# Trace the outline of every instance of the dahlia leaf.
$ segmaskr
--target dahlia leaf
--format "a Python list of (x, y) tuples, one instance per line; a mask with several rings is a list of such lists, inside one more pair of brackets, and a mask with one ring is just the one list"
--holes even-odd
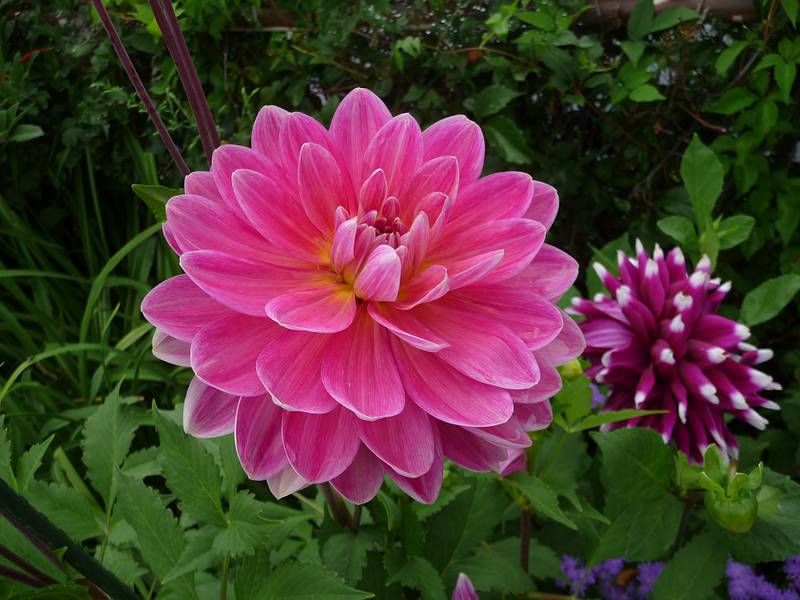
[(367, 530), (362, 530), (357, 533), (347, 532), (331, 536), (322, 548), (322, 558), (323, 564), (343, 578), (348, 585), (355, 585), (361, 580), (367, 561), (367, 551), (380, 548), (380, 540), (376, 532), (371, 532)]
[(540, 479), (534, 478), (527, 474), (523, 474), (518, 481), (521, 490), (524, 494), (532, 503), (532, 509), (534, 513), (539, 512), (569, 528), (577, 530), (577, 525), (570, 519), (566, 516), (559, 506), (558, 495), (550, 486)]
[(603, 412), (591, 415), (569, 428), (572, 433), (595, 428), (604, 424), (627, 420), (638, 417), (656, 414), (662, 414), (668, 411), (658, 410), (652, 410), (624, 409), (623, 410), (610, 412)]
[(159, 436), (165, 476), (169, 488), (178, 498), (184, 511), (191, 517), (200, 522), (226, 526), (226, 520), (222, 510), (220, 497), (222, 486), (222, 480), (219, 468), (210, 454), (198, 441), (187, 436), (159, 410), (154, 407), (153, 414), (155, 423)]
[(26, 496), (35, 508), (46, 515), (56, 525), (63, 530), (75, 541), (80, 542), (101, 535), (105, 516), (72, 488), (61, 484), (34, 481), (29, 485)]
[(693, 209), (697, 225), (702, 229), (706, 229), (706, 225), (710, 223), (711, 215), (717, 200), (721, 193), (724, 179), (724, 169), (716, 154), (701, 141), (696, 133), (682, 158), (680, 170), (682, 179), (688, 193)]
[(17, 465), (17, 472), (16, 476), (19, 493), (25, 493), (35, 474), (41, 465), (44, 456), (55, 435), (52, 435), (43, 441), (32, 445), (20, 458)]
[(181, 555), (180, 560), (175, 566), (162, 580), (164, 584), (190, 573), (205, 570), (217, 564), (222, 560), (223, 556), (212, 544), (219, 530), (213, 526), (206, 526), (199, 529), (186, 532), (186, 545)]
[(405, 586), (419, 591), (423, 600), (445, 600), (445, 594), (444, 585), (439, 574), (429, 561), (419, 556), (412, 556), (406, 560), (405, 564), (390, 577), (388, 584), (398, 582)]
[(768, 321), (779, 314), (800, 290), (800, 275), (794, 274), (787, 274), (765, 281), (746, 295), (743, 301), (741, 311), (741, 317), (746, 324), (752, 326)]
[[(268, 544), (275, 544), (276, 540), (271, 539), (271, 532), (281, 523), (273, 519), (268, 519), (263, 513), (265, 503), (258, 501), (250, 492), (240, 491), (231, 501), (226, 517), (227, 527), (218, 533), (213, 541), (213, 546), (220, 556), (226, 554), (236, 557), (251, 553), (255, 549)], [(306, 520), (301, 518), (296, 523)]]
[(12, 488), (17, 489), (16, 479), (14, 475), (11, 463), (11, 448), (7, 430), (5, 426), (5, 416), (0, 414), (0, 479), (7, 482)]
[(682, 548), (665, 567), (655, 584), (652, 597), (656, 600), (702, 600), (711, 596), (713, 590), (722, 580), (726, 562), (727, 550), (710, 533), (701, 533)]
[[(129, 585), (133, 585), (133, 582), (147, 573), (147, 569), (142, 566), (133, 556), (131, 551), (123, 550), (108, 544), (105, 548), (102, 562), (104, 566), (117, 576), (120, 580)], [(100, 546), (98, 546), (98, 553), (99, 555)], [(95, 557), (99, 560), (99, 556)]]
[(181, 194), (184, 190), (170, 188), (158, 185), (132, 184), (131, 189), (140, 199), (144, 201), (155, 217), (158, 222), (166, 222), (166, 205), (168, 200), (174, 196)]
[(444, 578), (447, 583), (454, 582), (460, 572), (468, 575), (477, 591), (491, 591), (512, 594), (523, 594), (532, 589), (532, 582), (530, 576), (520, 568), (518, 555), (510, 557), (496, 551), (493, 546), (477, 548), (472, 556), (455, 562), (447, 568)]
[[(265, 570), (259, 570), (250, 574), (243, 568), (237, 579), (243, 575), (252, 579), (257, 583), (248, 590), (249, 594), (242, 594), (242, 598), (249, 600), (359, 600), (370, 598), (372, 594), (349, 587), (337, 576), (321, 566), (307, 563), (287, 563), (265, 577)], [(241, 600), (238, 592), (236, 599)]]
[(86, 466), (89, 478), (108, 506), (113, 502), (116, 469), (122, 464), (125, 459), (138, 426), (127, 408), (122, 405), (117, 387), (87, 420), (84, 428), (82, 444), (83, 452), (83, 461)]

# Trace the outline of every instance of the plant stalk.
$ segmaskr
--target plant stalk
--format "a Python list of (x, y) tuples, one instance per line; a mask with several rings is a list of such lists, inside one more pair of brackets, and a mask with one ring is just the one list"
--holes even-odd
[(522, 511), (520, 523), (520, 565), (524, 572), (528, 573), (529, 569), (530, 534), (531, 532), (531, 513), (529, 508), (524, 508)]
[(324, 496), (332, 516), (341, 525), (355, 531), (355, 525), (352, 516), (344, 503), (328, 482), (318, 484), (318, 487)]

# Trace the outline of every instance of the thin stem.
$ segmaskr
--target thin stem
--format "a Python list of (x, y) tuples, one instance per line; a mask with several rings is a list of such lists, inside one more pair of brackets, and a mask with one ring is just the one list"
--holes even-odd
[(690, 516), (696, 504), (695, 500), (691, 497), (685, 499), (683, 511), (675, 539), (669, 553), (669, 556), (674, 555), (680, 548), (683, 545)]
[(520, 524), (520, 565), (524, 572), (528, 573), (529, 569), (529, 559), (531, 524), (531, 513), (529, 508), (522, 509)]
[(182, 33), (170, 0), (150, 0), (150, 4), (166, 45), (175, 65), (195, 119), (203, 148), (210, 165), (213, 152), (220, 144), (220, 140), (213, 117), (195, 67)]
[(223, 561), (221, 577), (220, 584), (220, 600), (227, 600), (227, 594), (229, 571), (231, 559), (229, 554), (226, 554)]
[(129, 56), (114, 26), (106, 9), (101, 0), (91, 0), (99, 15), (106, 32), (128, 77), (136, 91), (174, 163), (183, 174), (187, 175), (190, 171), (175, 143), (160, 116)]
[(46, 545), (49, 550), (64, 550), (62, 559), (73, 567), (115, 600), (138, 600), (138, 596), (126, 585), (74, 542), (62, 531), (55, 526), (42, 514), (32, 507), (28, 501), (17, 493), (4, 481), (0, 479), (0, 513), (29, 538), (35, 538)]
[(357, 533), (359, 528), (363, 510), (363, 505), (356, 505), (354, 509), (353, 516), (353, 530)]
[(0, 555), (27, 573), (32, 577), (44, 585), (48, 585), (56, 583), (56, 580), (51, 577), (1, 544), (0, 545)]
[(37, 579), (27, 574), (5, 566), (0, 565), (0, 575), (7, 578), (32, 587), (39, 588), (46, 586)]
[(318, 484), (318, 487), (322, 493), (333, 517), (339, 524), (350, 529), (354, 529), (354, 524), (352, 516), (344, 503), (328, 482)]

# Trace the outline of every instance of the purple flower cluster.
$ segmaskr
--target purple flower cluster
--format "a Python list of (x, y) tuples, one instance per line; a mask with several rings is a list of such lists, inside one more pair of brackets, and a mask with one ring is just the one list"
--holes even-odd
[(753, 567), (736, 562), (731, 559), (727, 562), (726, 573), (728, 581), (728, 594), (732, 600), (800, 600), (800, 556), (796, 556), (785, 561), (783, 568), (788, 583), (787, 587), (783, 589), (770, 582), (762, 575), (756, 572)]
[(569, 588), (570, 593), (579, 598), (585, 598), (590, 589), (605, 600), (643, 600), (648, 597), (665, 564), (659, 562), (643, 563), (633, 566), (626, 567), (624, 559), (620, 558), (606, 561), (596, 566), (587, 572), (585, 565), (578, 559), (569, 555), (563, 555), (561, 563), (561, 569), (566, 579), (566, 583), (562, 581), (556, 582), (561, 588)]

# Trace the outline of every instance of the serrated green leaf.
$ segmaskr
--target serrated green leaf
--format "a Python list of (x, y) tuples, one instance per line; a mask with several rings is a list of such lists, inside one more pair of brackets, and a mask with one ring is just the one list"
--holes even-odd
[(181, 194), (183, 190), (170, 188), (158, 185), (133, 184), (131, 188), (136, 196), (143, 200), (158, 221), (161, 222), (166, 222), (166, 205), (169, 199), (176, 195)]
[(722, 580), (726, 562), (727, 550), (710, 533), (702, 533), (689, 541), (684, 547), (680, 549), (664, 569), (655, 584), (653, 591), (653, 600), (701, 600), (712, 597), (712, 592)]
[(577, 529), (577, 525), (563, 513), (560, 507), (557, 493), (547, 485), (544, 481), (533, 477), (526, 473), (522, 473), (517, 481), (522, 492), (530, 501), (532, 505), (532, 513), (541, 513), (561, 524), (571, 529)]
[(36, 471), (38, 470), (42, 463), (43, 458), (55, 435), (51, 435), (45, 440), (31, 446), (20, 458), (17, 465), (16, 474), (16, 478), (19, 492), (24, 494), (32, 481)]
[(130, 414), (129, 409), (121, 404), (118, 389), (107, 396), (104, 402), (87, 420), (84, 428), (82, 441), (83, 459), (90, 480), (108, 506), (112, 502), (114, 482), (116, 478), (115, 471), (123, 463), (138, 425)]
[(725, 218), (720, 224), (718, 230), (720, 249), (723, 250), (732, 248), (746, 241), (749, 237), (756, 220), (748, 215), (735, 215)]
[(197, 571), (202, 571), (222, 562), (225, 555), (213, 547), (213, 543), (219, 532), (219, 528), (212, 526), (208, 526), (195, 530), (190, 530), (185, 534), (186, 543), (179, 561), (163, 579), (162, 583), (166, 583), (190, 573)]
[(532, 151), (528, 146), (521, 131), (514, 121), (505, 116), (495, 116), (484, 125), (483, 129), (488, 141), (504, 160), (513, 164), (529, 164), (532, 160)]
[(13, 489), (17, 490), (17, 482), (12, 469), (11, 460), (11, 447), (10, 442), (5, 424), (5, 415), (0, 415), (0, 479), (7, 482)]
[(756, 288), (747, 293), (743, 301), (741, 311), (741, 317), (746, 324), (752, 326), (768, 321), (778, 315), (794, 297), (800, 289), (800, 275), (792, 274), (787, 274), (765, 281)]
[(696, 133), (682, 158), (680, 171), (682, 179), (690, 198), (698, 228), (702, 231), (710, 221), (713, 210), (717, 200), (721, 194), (724, 180), (724, 170), (721, 163), (715, 153), (701, 142)]
[(104, 516), (71, 487), (54, 483), (47, 483), (33, 480), (28, 488), (26, 496), (33, 506), (76, 541), (81, 542), (101, 535), (103, 530)]
[(627, 32), (630, 39), (637, 40), (644, 38), (650, 31), (652, 27), (654, 15), (654, 5), (653, 0), (640, 0), (633, 9), (628, 19), (627, 28)]
[(419, 556), (412, 556), (407, 559), (402, 567), (396, 572), (392, 576), (389, 580), (388, 584), (398, 582), (405, 586), (419, 591), (423, 600), (446, 600), (445, 591), (443, 582), (439, 574), (430, 562)]
[(720, 53), (715, 63), (715, 68), (716, 72), (719, 76), (723, 76), (730, 68), (738, 56), (749, 44), (749, 42), (740, 40), (734, 42), (728, 47)]
[[(357, 590), (348, 586), (334, 574), (320, 566), (309, 563), (289, 563), (279, 568), (265, 578), (263, 570), (256, 575), (260, 583), (257, 590), (244, 597), (245, 600), (361, 600), (371, 597), (370, 593)], [(237, 600), (241, 600), (237, 592)]]
[(158, 409), (154, 408), (153, 414), (160, 441), (160, 450), (164, 473), (169, 489), (176, 494), (185, 513), (199, 522), (213, 524), (224, 527), (226, 522), (221, 503), (222, 479), (220, 470), (210, 453), (205, 449), (199, 441), (188, 436), (174, 423), (163, 415)]
[(240, 491), (233, 498), (226, 516), (227, 526), (220, 531), (213, 542), (215, 548), (221, 555), (228, 554), (234, 557), (250, 554), (256, 549), (271, 543), (270, 535), (279, 523), (263, 516), (263, 510), (265, 503), (258, 501), (251, 492)]
[[(105, 546), (102, 563), (108, 569), (122, 581), (130, 586), (140, 577), (146, 574), (147, 570), (137, 562), (129, 551), (120, 549), (110, 545)], [(100, 546), (98, 546), (98, 555), (95, 557), (99, 560), (99, 556)]]
[(175, 518), (165, 505), (158, 493), (141, 482), (119, 472), (118, 477), (119, 492), (116, 512), (135, 530), (142, 557), (159, 579), (163, 579), (179, 562), (185, 545), (184, 536)]
[(332, 571), (337, 573), (349, 585), (355, 585), (361, 580), (364, 568), (367, 563), (367, 551), (380, 548), (378, 537), (373, 533), (362, 530), (357, 533), (349, 532), (334, 535), (330, 537), (323, 547), (321, 555), (323, 564)]
[(581, 421), (570, 428), (570, 432), (577, 432), (595, 428), (601, 425), (631, 419), (631, 418), (663, 413), (667, 411), (655, 410), (622, 409), (624, 410), (603, 412), (591, 415)]
[(517, 539), (517, 554), (512, 559), (501, 553), (495, 552), (491, 546), (477, 548), (474, 554), (467, 558), (458, 560), (449, 566), (445, 574), (445, 581), (454, 585), (459, 573), (465, 573), (470, 579), (476, 590), (482, 592), (497, 592), (511, 594), (523, 594), (533, 589), (533, 584), (529, 575), (519, 567), (518, 549), (519, 544)]
[(490, 85), (479, 92), (474, 99), (474, 111), (477, 118), (482, 118), (496, 114), (500, 111), (513, 99), (521, 95), (518, 91), (510, 89), (502, 85)]

